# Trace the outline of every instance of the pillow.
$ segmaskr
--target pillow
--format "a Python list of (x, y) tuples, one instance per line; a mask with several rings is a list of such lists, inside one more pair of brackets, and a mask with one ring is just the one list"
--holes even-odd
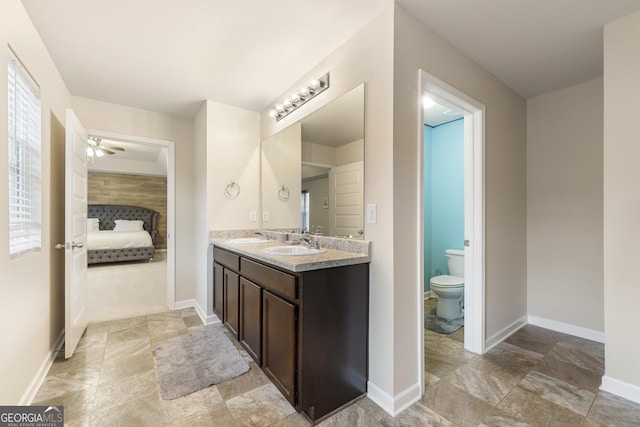
[(121, 220), (115, 220), (115, 224), (114, 231), (143, 231), (144, 229), (143, 227), (144, 221), (140, 220), (125, 220), (119, 219)]
[(87, 232), (94, 232), (99, 231), (99, 219), (97, 218), (88, 218), (87, 221)]

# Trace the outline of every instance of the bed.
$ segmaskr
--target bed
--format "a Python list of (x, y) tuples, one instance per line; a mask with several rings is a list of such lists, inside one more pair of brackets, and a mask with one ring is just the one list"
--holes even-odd
[(155, 254), (155, 246), (158, 229), (158, 212), (151, 209), (136, 206), (104, 204), (89, 204), (88, 208), (87, 235), (88, 264), (95, 264), (139, 260), (151, 260)]

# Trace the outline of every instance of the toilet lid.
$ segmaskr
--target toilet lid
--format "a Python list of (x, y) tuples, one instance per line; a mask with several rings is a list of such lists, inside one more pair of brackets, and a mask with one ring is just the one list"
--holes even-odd
[(464, 279), (460, 277), (447, 275), (442, 275), (434, 277), (430, 278), (430, 283), (442, 286), (459, 286), (464, 284)]

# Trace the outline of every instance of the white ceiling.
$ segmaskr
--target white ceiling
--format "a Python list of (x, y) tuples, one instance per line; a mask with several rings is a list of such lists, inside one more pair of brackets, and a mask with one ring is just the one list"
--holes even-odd
[(434, 127), (462, 118), (463, 114), (458, 111), (442, 105), (435, 103), (429, 107), (424, 107), (424, 123), (429, 126)]
[[(378, 14), (391, 0), (245, 0), (22, 0), (72, 95), (184, 116), (194, 116), (204, 99), (261, 112), (304, 74)], [(605, 23), (640, 9), (640, 0), (398, 0), (398, 2), (459, 49), (526, 98), (594, 78), (602, 74), (602, 27)]]
[(302, 141), (334, 147), (338, 147), (364, 138), (364, 84), (359, 86), (344, 94), (300, 120), (301, 125)]
[(166, 147), (131, 141), (124, 141), (101, 138), (101, 146), (108, 149), (110, 147), (119, 147), (124, 149), (124, 151), (117, 151), (112, 155), (105, 155), (101, 157), (94, 157), (89, 163), (87, 168), (91, 171), (118, 173), (167, 176), (167, 165), (168, 151)]
[(111, 147), (119, 147), (124, 149), (125, 151), (121, 152), (116, 150), (116, 154), (109, 156), (110, 157), (126, 160), (147, 161), (156, 162), (160, 158), (162, 151), (167, 149), (160, 146), (140, 143), (120, 141), (107, 139), (102, 138), (101, 145), (106, 148)]
[(525, 98), (531, 97), (567, 87), (602, 75), (603, 51), (602, 29), (604, 24), (631, 13), (640, 10), (640, 0), (398, 0), (406, 9), (464, 53), (497, 77)]
[(23, 0), (26, 9), (51, 55), (72, 95), (185, 116), (194, 116), (206, 99), (255, 111), (262, 111), (314, 66), (380, 13), (388, 0), (97, 0)]

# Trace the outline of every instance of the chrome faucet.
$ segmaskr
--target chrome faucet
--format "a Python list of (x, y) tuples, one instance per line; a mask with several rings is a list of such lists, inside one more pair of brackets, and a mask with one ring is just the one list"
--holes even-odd
[(260, 237), (260, 239), (263, 239), (264, 241), (265, 237), (262, 232), (254, 232), (254, 235), (256, 235)]
[(300, 240), (306, 243), (306, 246), (310, 248), (316, 249), (320, 249), (319, 241), (315, 239), (313, 239), (309, 237), (301, 237)]

